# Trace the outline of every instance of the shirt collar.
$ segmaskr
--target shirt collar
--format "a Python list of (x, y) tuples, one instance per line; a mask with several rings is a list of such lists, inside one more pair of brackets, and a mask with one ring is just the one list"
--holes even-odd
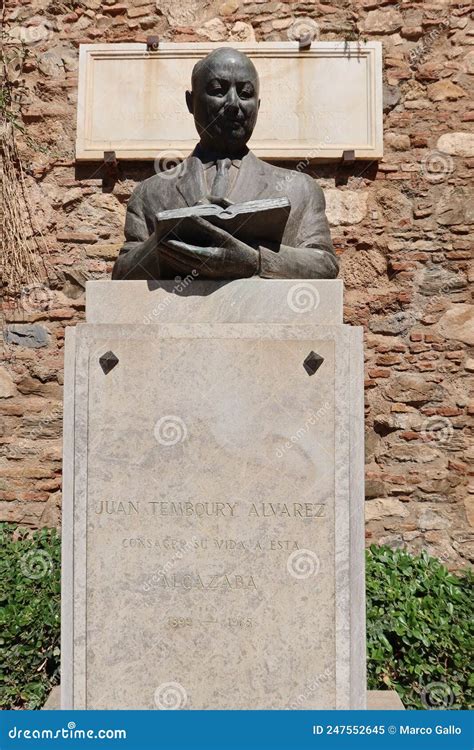
[[(209, 152), (204, 152), (198, 143), (194, 150), (192, 155), (200, 159), (202, 165), (205, 170), (216, 164), (216, 163), (222, 156), (218, 156)], [(249, 151), (246, 146), (243, 153), (237, 157), (231, 158), (231, 164), (238, 169), (240, 168), (242, 161), (244, 157)]]

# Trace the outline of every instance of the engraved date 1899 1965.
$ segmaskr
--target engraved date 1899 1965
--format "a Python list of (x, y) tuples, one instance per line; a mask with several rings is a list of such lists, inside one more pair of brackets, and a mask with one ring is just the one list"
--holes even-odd
[(214, 619), (202, 620), (197, 621), (190, 617), (170, 617), (168, 620), (168, 625), (174, 629), (191, 627), (195, 624), (215, 624), (225, 626), (232, 628), (252, 628), (254, 623), (252, 619), (247, 617), (227, 617), (221, 620)]

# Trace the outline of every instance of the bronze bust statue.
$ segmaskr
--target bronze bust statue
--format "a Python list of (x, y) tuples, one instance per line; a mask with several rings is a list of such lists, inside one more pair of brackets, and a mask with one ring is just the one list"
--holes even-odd
[[(192, 90), (186, 92), (187, 108), (193, 116), (200, 140), (192, 154), (174, 168), (155, 175), (139, 184), (129, 200), (125, 226), (125, 241), (113, 269), (112, 279), (170, 279), (192, 273), (195, 277), (220, 280), (257, 276), (265, 278), (335, 278), (338, 273), (338, 262), (332, 246), (322, 190), (310, 176), (271, 165), (257, 158), (246, 146), (255, 127), (260, 102), (258, 74), (250, 58), (235, 49), (223, 47), (215, 50), (195, 65), (192, 74)], [(239, 232), (228, 231), (225, 221), (216, 227), (211, 216), (199, 215), (198, 209), (209, 204), (226, 213), (238, 204), (245, 204), (247, 228), (244, 240)], [(186, 217), (187, 234), (183, 237), (179, 231), (158, 232), (160, 217), (167, 216), (172, 209), (182, 209)], [(271, 212), (259, 216), (259, 231), (252, 237), (252, 212), (270, 208), (281, 212), (281, 203), (287, 203), (285, 222), (280, 235), (276, 235)]]

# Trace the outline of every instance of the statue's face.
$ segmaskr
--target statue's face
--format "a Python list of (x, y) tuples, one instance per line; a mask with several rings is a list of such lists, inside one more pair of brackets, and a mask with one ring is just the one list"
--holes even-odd
[(203, 146), (212, 150), (225, 153), (238, 152), (249, 141), (255, 126), (259, 105), (259, 93), (258, 78), (252, 65), (246, 57), (229, 49), (212, 59), (205, 65), (194, 83), (192, 93), (187, 92), (188, 107), (194, 116), (195, 124)]

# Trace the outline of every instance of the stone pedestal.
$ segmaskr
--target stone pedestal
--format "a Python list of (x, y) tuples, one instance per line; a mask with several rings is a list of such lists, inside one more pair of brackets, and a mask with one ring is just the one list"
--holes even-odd
[(86, 323), (67, 331), (64, 442), (62, 707), (81, 709), (294, 709), (366, 708), (363, 519), (363, 371), (362, 330), (342, 324), (342, 283), (338, 281), (274, 281), (255, 279), (215, 283), (190, 280), (179, 282), (88, 282)]

